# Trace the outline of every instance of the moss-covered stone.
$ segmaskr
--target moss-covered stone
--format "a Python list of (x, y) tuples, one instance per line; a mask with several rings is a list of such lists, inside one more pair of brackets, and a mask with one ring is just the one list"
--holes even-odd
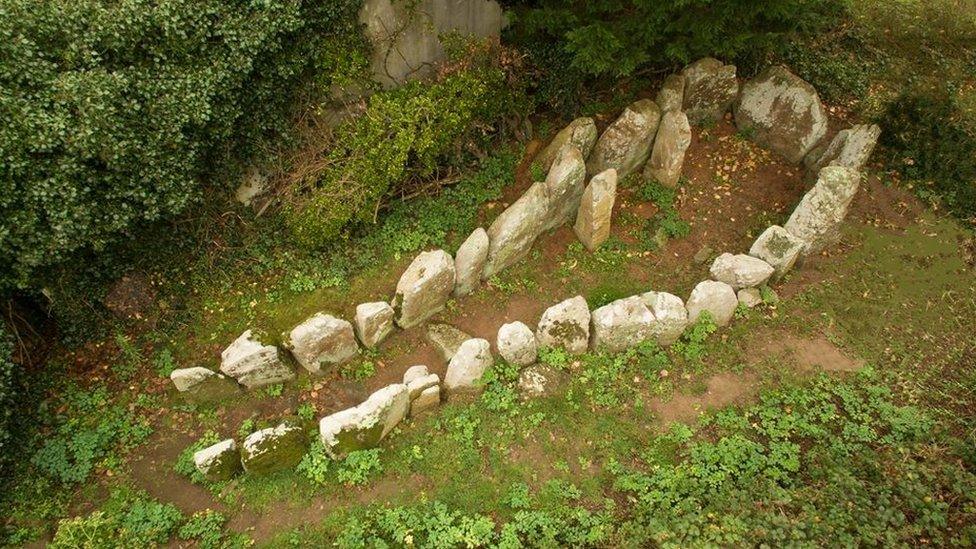
[(263, 429), (249, 435), (244, 441), (241, 453), (241, 458), (244, 469), (249, 473), (259, 475), (292, 468), (297, 465), (307, 451), (308, 446), (304, 429), (300, 426), (291, 422), (284, 422), (275, 427)]

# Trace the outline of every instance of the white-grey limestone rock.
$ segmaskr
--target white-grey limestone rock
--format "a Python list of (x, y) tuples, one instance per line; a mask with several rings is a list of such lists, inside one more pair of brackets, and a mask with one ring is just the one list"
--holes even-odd
[(395, 328), (394, 321), (395, 311), (387, 302), (372, 302), (357, 305), (354, 326), (356, 335), (364, 347), (371, 348), (375, 347), (391, 334)]
[(430, 373), (428, 367), (425, 365), (415, 365), (407, 369), (403, 376), (403, 383), (409, 386), (410, 382), (420, 378), (427, 377)]
[(545, 191), (547, 204), (546, 217), (542, 225), (542, 232), (551, 230), (575, 219), (584, 190), (586, 174), (586, 168), (582, 154), (574, 145), (563, 146), (548, 172), (545, 182)]
[(656, 292), (652, 291), (641, 294), (641, 299), (654, 316), (654, 323), (651, 331), (651, 335), (659, 345), (666, 346), (670, 345), (679, 339), (688, 324), (688, 313), (683, 301), (680, 297), (666, 292)]
[(644, 180), (656, 181), (668, 187), (676, 187), (681, 175), (686, 152), (691, 143), (691, 129), (686, 113), (677, 110), (667, 111), (663, 115), (651, 155), (644, 169)]
[(241, 468), (241, 457), (235, 441), (231, 439), (227, 439), (193, 453), (193, 459), (196, 469), (208, 480), (212, 482), (218, 482), (231, 479)]
[(577, 296), (550, 307), (544, 312), (539, 322), (536, 333), (537, 342), (541, 348), (563, 348), (571, 354), (578, 355), (585, 353), (589, 345), (590, 313), (585, 298)]
[(574, 226), (574, 230), (577, 236), (586, 249), (592, 252), (601, 246), (610, 236), (612, 213), (616, 196), (617, 178), (616, 171), (611, 168), (594, 176), (584, 190)]
[(319, 425), (319, 434), (326, 451), (331, 457), (338, 459), (353, 451), (374, 448), (406, 417), (410, 407), (410, 398), (407, 384), (392, 384), (376, 391), (364, 402), (355, 407), (344, 410), (322, 418)]
[(170, 375), (171, 380), (178, 391), (194, 401), (203, 402), (225, 398), (236, 394), (239, 388), (236, 382), (219, 373), (203, 367), (193, 367), (173, 370)]
[(232, 378), (245, 387), (252, 388), (275, 384), (293, 379), (295, 375), (279, 358), (278, 349), (271, 345), (264, 345), (253, 335), (251, 330), (247, 330), (221, 353), (221, 361), (220, 372)]
[(685, 85), (685, 77), (679, 74), (672, 74), (665, 79), (656, 97), (656, 103), (664, 114), (673, 111), (682, 111)]
[(751, 287), (749, 288), (744, 288), (738, 291), (737, 296), (739, 304), (748, 308), (753, 308), (763, 303), (761, 291), (757, 288)]
[(618, 178), (623, 179), (641, 168), (650, 155), (661, 116), (661, 110), (653, 100), (643, 99), (632, 104), (605, 130), (598, 140), (586, 163), (587, 174), (592, 176), (611, 168), (617, 169)]
[(447, 370), (444, 381), (444, 388), (450, 397), (460, 393), (481, 391), (482, 387), (479, 382), (485, 371), (493, 364), (493, 360), (489, 341), (479, 338), (473, 338), (464, 342), (450, 361)]
[(306, 320), (282, 336), (284, 347), (290, 350), (295, 359), (307, 370), (313, 374), (322, 372), (323, 367), (339, 364), (349, 360), (358, 354), (358, 347), (351, 322), (320, 312)]
[(736, 76), (736, 67), (732, 65), (726, 65), (714, 58), (704, 58), (688, 66), (681, 73), (685, 80), (683, 107), (691, 124), (698, 124), (721, 120), (728, 111), (738, 94), (739, 86)]
[(536, 362), (538, 354), (538, 346), (535, 335), (529, 327), (520, 321), (503, 324), (499, 329), (497, 334), (496, 345), (499, 353), (505, 361), (513, 365), (526, 366)]
[(744, 254), (736, 254), (724, 253), (715, 259), (710, 268), (710, 275), (717, 281), (726, 283), (736, 290), (743, 288), (761, 286), (775, 273), (773, 267), (761, 259)]
[(456, 279), (454, 291), (454, 295), (459, 297), (470, 294), (480, 285), (489, 249), (489, 238), (486, 231), (479, 227), (473, 231), (461, 245), (455, 255), (455, 263)]
[(456, 276), (454, 262), (450, 255), (441, 249), (420, 253), (401, 276), (396, 288), (396, 294), (392, 304), (396, 314), (396, 323), (402, 328), (408, 328), (418, 325), (442, 310), (450, 298), (453, 291)]
[(815, 175), (824, 167), (831, 165), (845, 167), (861, 171), (870, 157), (876, 145), (881, 132), (880, 126), (874, 124), (860, 124), (840, 131), (827, 145), (818, 147), (810, 152), (803, 160), (809, 172)]
[(619, 352), (638, 345), (643, 342), (651, 339), (655, 319), (653, 314), (638, 295), (621, 299), (594, 310), (591, 315), (591, 347), (595, 350), (604, 350), (612, 352)]
[(543, 170), (548, 171), (564, 146), (568, 143), (576, 147), (584, 159), (590, 154), (596, 142), (598, 135), (597, 129), (593, 119), (588, 117), (583, 117), (576, 119), (556, 134), (544, 150), (537, 155), (533, 162)]
[(439, 384), (425, 388), (415, 399), (411, 400), (410, 411), (410, 416), (415, 417), (432, 410), (440, 405), (441, 397), (441, 390)]
[(792, 234), (782, 227), (774, 225), (768, 228), (758, 237), (749, 250), (749, 255), (761, 259), (773, 267), (775, 277), (779, 278), (783, 276), (793, 268), (799, 258), (804, 246), (804, 241)]
[(286, 421), (276, 426), (260, 430), (250, 434), (243, 442), (241, 452), (241, 460), (244, 470), (250, 474), (262, 475), (281, 470), (293, 468), (299, 463), (308, 449), (308, 445), (304, 429), (300, 426)]
[(727, 326), (732, 319), (738, 304), (738, 300), (735, 290), (728, 284), (721, 282), (708, 280), (700, 282), (693, 290), (687, 302), (688, 319), (690, 323), (695, 323), (703, 311), (708, 311), (716, 325), (720, 327)]
[(860, 174), (853, 169), (839, 166), (827, 166), (820, 171), (817, 183), (801, 200), (784, 226), (786, 231), (805, 242), (803, 254), (815, 253), (838, 241), (840, 237), (840, 228), (848, 212), (850, 204), (859, 188)]

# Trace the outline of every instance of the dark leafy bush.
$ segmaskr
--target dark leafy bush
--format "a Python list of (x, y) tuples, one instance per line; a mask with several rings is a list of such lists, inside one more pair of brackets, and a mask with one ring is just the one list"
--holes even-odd
[(10, 450), (10, 445), (12, 422), (18, 395), (17, 379), (18, 367), (13, 361), (13, 340), (2, 321), (0, 321), (0, 477), (7, 477), (3, 473), (6, 469), (8, 459), (13, 458), (13, 454)]

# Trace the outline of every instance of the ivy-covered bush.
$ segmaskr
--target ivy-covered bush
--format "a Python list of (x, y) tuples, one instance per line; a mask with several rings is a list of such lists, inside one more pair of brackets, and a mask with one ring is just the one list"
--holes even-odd
[(7, 477), (3, 474), (6, 469), (8, 459), (13, 459), (13, 453), (9, 450), (10, 445), (12, 421), (18, 394), (17, 379), (18, 367), (13, 361), (13, 340), (2, 321), (0, 321), (0, 477)]
[(328, 38), (356, 32), (355, 15), (361, 0), (316, 1), (306, 0), (134, 0), (122, 3), (99, 0), (6, 0), (0, 8), (0, 156), (0, 255), (6, 259), (0, 269), (0, 288), (35, 285), (31, 275), (41, 267), (56, 264), (77, 250), (105, 250), (120, 236), (136, 231), (142, 224), (178, 214), (200, 195), (202, 181), (209, 175), (219, 175), (229, 152), (236, 152), (277, 126), (298, 77), (323, 60), (316, 54)]

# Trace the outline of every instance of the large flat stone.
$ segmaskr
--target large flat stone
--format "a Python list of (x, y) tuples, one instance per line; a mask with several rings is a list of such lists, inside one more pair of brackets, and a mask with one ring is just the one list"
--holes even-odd
[(290, 350), (296, 361), (312, 374), (320, 373), (326, 367), (346, 362), (358, 354), (359, 347), (356, 340), (352, 324), (345, 320), (320, 312), (309, 318), (282, 336), (284, 347)]
[(654, 316), (639, 296), (626, 297), (594, 310), (591, 316), (591, 345), (594, 350), (604, 350), (612, 352), (619, 352), (636, 346), (652, 337), (654, 321)]
[(782, 277), (794, 267), (804, 247), (804, 241), (792, 234), (782, 227), (774, 225), (766, 229), (756, 240), (750, 248), (749, 254), (766, 262), (773, 267), (776, 279)]
[(589, 344), (590, 330), (590, 312), (585, 299), (581, 295), (562, 302), (547, 309), (543, 314), (539, 322), (536, 333), (536, 338), (541, 348), (562, 348), (572, 354), (578, 355), (586, 352)]
[(462, 393), (477, 392), (483, 389), (480, 383), (481, 378), (484, 373), (494, 362), (491, 352), (490, 344), (486, 339), (474, 338), (464, 342), (450, 361), (444, 380), (444, 387), (449, 397)]
[(245, 387), (252, 388), (275, 384), (293, 379), (295, 375), (279, 358), (278, 349), (271, 345), (263, 345), (251, 331), (247, 330), (236, 340), (222, 352), (220, 369), (222, 373), (232, 378)]
[(597, 129), (593, 119), (588, 117), (576, 119), (556, 134), (544, 150), (535, 157), (534, 163), (547, 172), (565, 145), (570, 144), (576, 147), (584, 159), (590, 154), (596, 142), (598, 135)]
[(691, 143), (691, 128), (686, 114), (680, 111), (669, 111), (663, 115), (651, 155), (644, 169), (644, 179), (651, 181), (657, 181), (663, 185), (672, 188), (676, 187), (681, 177), (685, 154)]
[(455, 263), (456, 279), (454, 291), (454, 295), (459, 297), (470, 294), (480, 285), (489, 249), (489, 238), (486, 231), (479, 227), (473, 231), (460, 247), (455, 255)]
[(661, 117), (661, 110), (653, 100), (643, 99), (627, 107), (617, 120), (612, 123), (599, 138), (586, 163), (587, 174), (592, 176), (612, 168), (616, 170), (619, 178), (623, 179), (642, 168), (650, 154)]
[(739, 86), (736, 76), (736, 67), (732, 65), (726, 65), (714, 58), (704, 58), (688, 66), (681, 73), (685, 80), (683, 108), (691, 124), (701, 124), (721, 120), (734, 102), (739, 92)]
[(580, 241), (587, 250), (594, 251), (602, 245), (610, 236), (612, 214), (616, 196), (617, 178), (616, 171), (611, 168), (594, 176), (584, 190), (574, 226), (574, 230)]
[(327, 454), (337, 460), (353, 451), (376, 447), (383, 438), (406, 417), (410, 406), (410, 399), (407, 384), (393, 384), (374, 392), (367, 400), (355, 407), (347, 409), (320, 419), (319, 434)]
[(452, 295), (456, 276), (454, 262), (451, 256), (442, 249), (420, 253), (401, 276), (396, 288), (396, 292), (392, 305), (396, 313), (396, 323), (402, 328), (410, 328), (425, 321), (442, 310)]
[(806, 193), (784, 226), (787, 231), (804, 242), (803, 254), (815, 253), (840, 240), (840, 229), (847, 215), (850, 204), (858, 189), (860, 182), (860, 173), (850, 168), (838, 166), (827, 166), (821, 170), (817, 182), (811, 190)]
[(243, 442), (241, 452), (241, 458), (244, 469), (250, 474), (262, 475), (295, 467), (301, 460), (308, 449), (307, 439), (303, 428), (290, 422), (284, 422), (276, 426), (260, 430), (249, 435)]

